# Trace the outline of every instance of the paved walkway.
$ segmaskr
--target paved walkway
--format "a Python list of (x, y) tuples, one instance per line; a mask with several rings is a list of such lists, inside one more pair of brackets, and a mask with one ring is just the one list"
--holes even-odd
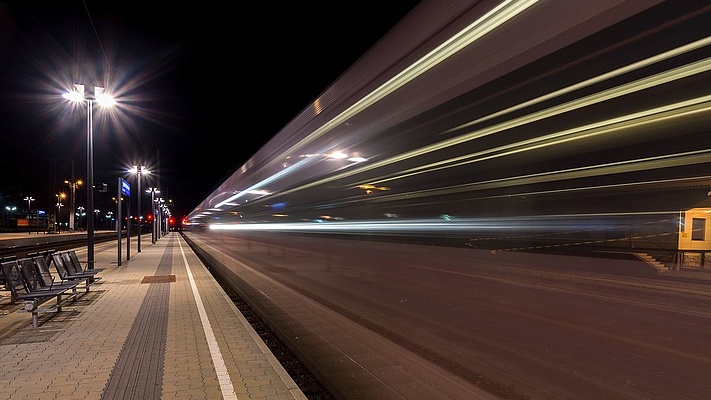
[[(107, 268), (99, 274), (100, 280), (57, 313), (50, 310), (40, 316), (38, 330), (32, 328), (31, 315), (16, 305), (10, 305), (7, 296), (0, 299), (0, 398), (9, 400), (80, 399), (259, 399), (270, 400), (306, 398), (253, 329), (178, 233), (171, 233), (153, 243), (142, 241), (142, 253), (134, 253), (118, 267), (116, 243), (97, 245), (95, 251), (96, 268)], [(85, 249), (76, 249), (80, 259), (85, 259)]]

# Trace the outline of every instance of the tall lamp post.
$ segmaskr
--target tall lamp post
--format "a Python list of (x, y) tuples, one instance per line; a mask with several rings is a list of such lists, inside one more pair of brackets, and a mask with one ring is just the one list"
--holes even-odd
[(114, 213), (112, 211), (108, 211), (106, 215), (107, 222), (108, 228), (106, 229), (113, 230), (113, 215)]
[(139, 228), (137, 246), (137, 252), (141, 253), (141, 244), (142, 222), (141, 199), (142, 195), (141, 186), (141, 178), (143, 174), (147, 175), (151, 172), (147, 170), (145, 166), (140, 165), (134, 166), (128, 171), (137, 175), (137, 194), (138, 192), (137, 201), (137, 213), (139, 221)]
[(150, 188), (145, 191), (151, 194), (151, 211), (152, 219), (151, 223), (152, 223), (151, 229), (152, 235), (152, 243), (155, 243), (157, 239), (156, 236), (157, 235), (156, 228), (157, 219), (156, 216), (156, 199), (155, 194), (160, 192), (160, 190), (156, 188)]
[[(55, 222), (57, 229), (57, 233), (61, 232), (61, 225), (60, 221), (61, 213), (61, 207), (65, 206), (62, 203), (65, 198), (66, 198), (66, 194), (64, 193), (60, 193), (55, 195), (57, 198), (57, 214), (55, 217)], [(73, 211), (74, 210), (70, 210), (70, 215)]]
[[(66, 183), (71, 189), (70, 209), (75, 211), (76, 207), (76, 197), (75, 195), (77, 187), (82, 185), (84, 183), (80, 180), (72, 182), (65, 180), (64, 183)], [(69, 221), (69, 230), (74, 232), (75, 224), (75, 220), (74, 215), (70, 215), (73, 217)]]
[(15, 206), (7, 206), (6, 205), (5, 210), (10, 213), (10, 217), (11, 218), (7, 219), (7, 228), (9, 231), (10, 227), (10, 222), (14, 213), (17, 209), (17, 207)]
[(30, 222), (31, 216), (31, 202), (36, 200), (33, 197), (29, 196), (25, 197), (24, 200), (28, 202), (28, 234), (31, 234), (31, 226)]
[(80, 206), (75, 210), (79, 211), (75, 214), (79, 216), (79, 225), (81, 230), (83, 230), (83, 226), (84, 226), (83, 222), (83, 218), (85, 215), (85, 208), (81, 206)]
[(61, 229), (59, 221), (61, 212), (61, 208), (63, 205), (58, 196), (58, 201), (56, 205), (57, 207), (57, 215), (55, 219), (55, 223), (57, 231), (58, 234), (61, 230)]
[[(110, 96), (104, 93), (104, 88), (100, 87), (94, 87), (93, 93), (89, 92), (85, 93), (84, 85), (74, 84), (76, 90), (63, 94), (63, 97), (71, 101), (78, 102), (85, 102), (87, 106), (87, 209), (94, 210), (94, 191), (93, 158), (93, 105), (96, 102), (103, 106), (111, 106), (116, 104), (115, 100)], [(94, 223), (93, 218), (89, 218), (87, 225), (87, 269), (94, 269)]]
[(160, 227), (159, 231), (160, 235), (159, 238), (161, 238), (165, 235), (166, 231), (166, 212), (165, 201), (162, 197), (158, 199), (158, 214), (160, 218), (159, 227)]

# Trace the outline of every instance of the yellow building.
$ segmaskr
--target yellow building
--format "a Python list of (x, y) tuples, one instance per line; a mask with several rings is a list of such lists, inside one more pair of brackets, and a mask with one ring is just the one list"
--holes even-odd
[(695, 267), (704, 268), (710, 260), (707, 259), (711, 253), (711, 196), (707, 198), (688, 210), (681, 212), (680, 216), (678, 248), (680, 265), (686, 267)]

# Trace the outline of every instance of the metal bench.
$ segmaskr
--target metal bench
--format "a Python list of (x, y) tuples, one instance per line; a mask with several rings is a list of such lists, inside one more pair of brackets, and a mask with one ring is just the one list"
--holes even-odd
[[(65, 286), (58, 288), (47, 288), (31, 290), (24, 278), (21, 267), (17, 260), (2, 261), (2, 268), (3, 276), (6, 281), (6, 285), (11, 293), (12, 302), (24, 301), (24, 310), (32, 313), (32, 323), (35, 330), (39, 327), (39, 306), (53, 298), (56, 298), (56, 311), (61, 313), (63, 298), (67, 291), (71, 290), (71, 286)], [(71, 293), (70, 296), (75, 296), (75, 293)]]
[[(56, 276), (52, 273), (49, 267), (49, 263), (51, 262), (51, 253), (48, 254), (32, 253), (27, 256), (32, 259), (38, 272), (38, 276), (42, 281), (45, 286), (56, 283)], [(72, 281), (66, 281), (69, 283), (77, 283)], [(63, 282), (60, 277), (59, 283)]]
[(76, 287), (81, 283), (77, 281), (55, 282), (55, 276), (50, 273), (46, 268), (41, 268), (33, 258), (24, 258), (17, 261), (23, 278), (28, 289), (32, 292), (36, 292), (63, 289), (69, 289), (76, 293)]
[(74, 269), (70, 264), (70, 262), (65, 261), (65, 257), (63, 257), (63, 253), (54, 253), (51, 255), (52, 263), (59, 276), (62, 281), (74, 281), (85, 282), (85, 291), (89, 292), (91, 285), (99, 279), (95, 276), (100, 270), (89, 270), (79, 273), (74, 271)]
[(65, 262), (68, 268), (70, 268), (76, 273), (97, 273), (102, 271), (106, 268), (98, 268), (88, 269), (87, 267), (83, 267), (77, 255), (75, 250), (69, 250), (61, 253), (62, 258)]

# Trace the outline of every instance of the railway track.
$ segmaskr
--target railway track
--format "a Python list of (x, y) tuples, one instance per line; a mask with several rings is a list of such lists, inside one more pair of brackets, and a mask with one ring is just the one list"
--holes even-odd
[[(6, 247), (0, 247), (0, 258), (9, 258), (13, 257), (18, 258), (24, 258), (30, 253), (47, 251), (48, 250), (56, 250), (60, 251), (84, 246), (88, 243), (86, 237), (79, 237), (75, 239), (69, 239), (58, 242), (38, 242), (33, 244), (21, 245)], [(117, 239), (112, 236), (97, 236), (93, 239), (95, 243), (101, 243)]]

